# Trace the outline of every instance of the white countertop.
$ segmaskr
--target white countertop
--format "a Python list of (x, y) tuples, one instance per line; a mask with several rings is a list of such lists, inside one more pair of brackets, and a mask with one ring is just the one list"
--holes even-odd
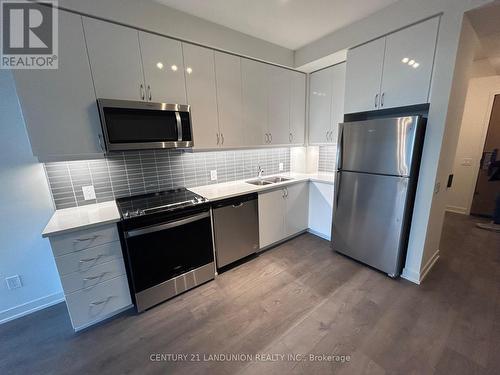
[[(188, 189), (202, 196), (212, 201), (228, 198), (240, 195), (274, 189), (299, 182), (307, 181), (311, 181), (332, 184), (334, 183), (334, 173), (316, 173), (312, 174), (288, 172), (276, 175), (273, 176), (279, 176), (290, 178), (292, 180), (266, 185), (253, 185), (246, 182), (245, 181), (256, 179), (254, 178), (229, 182), (202, 186), (190, 188)], [(263, 176), (264, 179), (272, 176)]]
[[(120, 221), (120, 215), (117, 207), (115, 201), (110, 201), (101, 203), (64, 209), (56, 210), (42, 233), (43, 237), (58, 235), (68, 232), (86, 229), (97, 226)], [(334, 183), (334, 173), (318, 173), (310, 174), (289, 172), (273, 176), (280, 176), (290, 178), (292, 180), (262, 186), (254, 185), (244, 182), (254, 178), (224, 183), (214, 184), (189, 188), (193, 192), (206, 198), (213, 201), (250, 193), (259, 192), (273, 189), (304, 181), (311, 181), (332, 184)], [(270, 176), (264, 176), (263, 178), (272, 177)]]
[(117, 222), (120, 220), (120, 215), (115, 201), (106, 202), (71, 208), (56, 210), (41, 235), (45, 237), (56, 235), (72, 231), (81, 230), (105, 224)]

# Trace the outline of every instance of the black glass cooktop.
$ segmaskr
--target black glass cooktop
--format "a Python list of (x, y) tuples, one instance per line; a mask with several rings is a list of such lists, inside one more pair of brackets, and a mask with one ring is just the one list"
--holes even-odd
[(176, 188), (159, 192), (120, 198), (116, 199), (117, 206), (123, 219), (131, 218), (165, 211), (172, 211), (179, 210), (183, 208), (207, 202), (205, 198), (196, 194), (185, 188)]

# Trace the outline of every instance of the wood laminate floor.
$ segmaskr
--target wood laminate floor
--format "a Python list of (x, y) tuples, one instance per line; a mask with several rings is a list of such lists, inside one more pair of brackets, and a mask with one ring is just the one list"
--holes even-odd
[[(110, 321), (77, 334), (73, 334), (65, 305), (61, 304), (0, 326), (0, 374), (330, 374), (500, 374), (500, 234), (476, 229), (470, 217), (448, 213), (441, 245), (441, 258), (420, 287), (401, 279), (395, 280), (331, 251), (328, 242), (309, 234), (302, 235), (255, 258), (221, 275), (217, 279), (139, 315), (128, 312)], [(230, 354), (253, 355), (253, 361), (216, 361), (209, 355)], [(256, 354), (296, 354), (296, 358), (274, 361), (254, 360)], [(351, 356), (349, 361), (337, 362), (321, 357), (311, 361), (309, 354), (322, 355), (333, 354)], [(162, 360), (161, 354), (189, 354), (185, 361)], [(151, 361), (151, 354), (160, 354), (159, 361)]]

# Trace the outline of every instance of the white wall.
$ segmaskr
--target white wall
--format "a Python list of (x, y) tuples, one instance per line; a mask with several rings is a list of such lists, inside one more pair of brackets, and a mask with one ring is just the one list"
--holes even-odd
[[(432, 16), (441, 15), (433, 76), (428, 123), (417, 190), (406, 263), (403, 276), (418, 283), (425, 274), (428, 261), (433, 259), (438, 249), (444, 213), (444, 188), (434, 194), (436, 184), (445, 185), (447, 175), (451, 169), (447, 162), (450, 152), (454, 155), (454, 146), (447, 147), (441, 152), (448, 112), (448, 107), (454, 76), (454, 64), (457, 54), (463, 16), (464, 12), (477, 6), (491, 2), (490, 0), (402, 0), (373, 15), (348, 26), (296, 51), (295, 58), (295, 66), (300, 66), (337, 51), (363, 43), (408, 25)], [(438, 174), (438, 163), (442, 155), (443, 166)]]
[(192, 42), (242, 55), (247, 56), (282, 65), (292, 67), (294, 62), (294, 54), (292, 50), (277, 45), (202, 19), (168, 7), (150, 0), (59, 0), (59, 6), (67, 9), (136, 27)]
[[(447, 205), (448, 210), (460, 213), (469, 214), (476, 183), (480, 160), (482, 155), (494, 95), (500, 94), (500, 76), (487, 76), (489, 77), (475, 78), (470, 81), (462, 120), (458, 144), (453, 166), (454, 180), (453, 186), (449, 191)], [(465, 159), (471, 159), (471, 166), (462, 165)]]
[[(32, 155), (17, 97), (11, 73), (5, 70), (0, 70), (0, 149), (0, 202), (2, 221), (0, 228), (0, 236), (2, 240), (0, 248), (0, 323), (22, 314), (50, 305), (63, 299), (62, 290), (48, 240), (41, 237), (41, 233), (54, 210), (42, 164), (38, 163)], [(18, 289), (8, 290), (4, 279), (15, 274), (20, 275), (24, 287)]]

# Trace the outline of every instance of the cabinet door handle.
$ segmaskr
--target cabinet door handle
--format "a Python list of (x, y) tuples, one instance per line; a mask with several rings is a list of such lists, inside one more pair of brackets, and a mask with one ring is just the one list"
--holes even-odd
[(285, 199), (285, 189), (282, 189), (282, 198)]
[(216, 133), (217, 146), (218, 145), (219, 145), (220, 142), (219, 133)]
[(375, 96), (375, 102), (374, 104), (375, 108), (378, 108), (378, 98), (379, 96), (378, 92)]
[(285, 188), (286, 196), (284, 197), (288, 198), (288, 190), (289, 189)]
[(152, 99), (152, 93), (150, 85), (148, 85), (147, 88), (149, 101), (153, 100)]
[(272, 133), (269, 133), (270, 135), (270, 143), (272, 143), (272, 138), (273, 140)]
[(100, 148), (102, 152), (105, 152), (105, 149), (102, 142), (102, 135), (100, 134), (98, 134), (98, 140)]
[(94, 301), (89, 304), (89, 306), (97, 306), (108, 302), (112, 297), (110, 296), (104, 299), (105, 300), (98, 301)]
[(145, 98), (144, 85), (142, 84), (140, 84), (140, 96), (143, 101)]
[(381, 107), (385, 106), (384, 105), (385, 92), (383, 92), (381, 96)]
[(73, 243), (75, 244), (87, 241), (92, 241), (98, 238), (99, 236), (100, 235), (95, 235), (90, 237), (84, 238), (79, 238), (74, 240)]
[(269, 133), (265, 133), (265, 143), (268, 144), (269, 142)]
[(224, 145), (224, 136), (222, 132), (220, 136), (221, 136), (221, 144)]

